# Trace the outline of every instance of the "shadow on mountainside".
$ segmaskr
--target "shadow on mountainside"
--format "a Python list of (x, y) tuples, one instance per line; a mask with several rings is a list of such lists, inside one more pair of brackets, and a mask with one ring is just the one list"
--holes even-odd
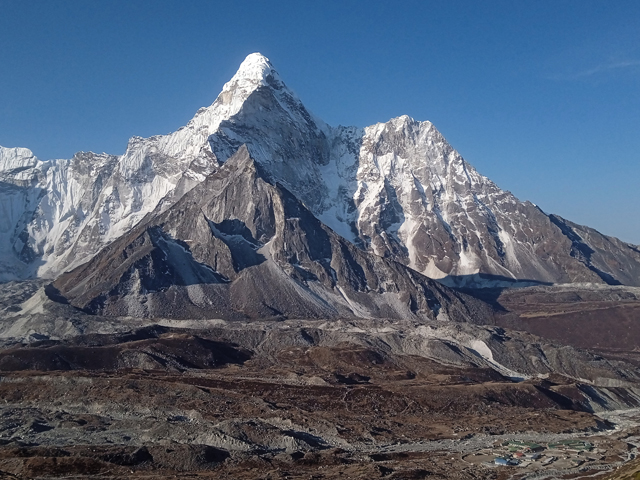
[(230, 364), (241, 365), (253, 356), (250, 351), (227, 341), (203, 338), (188, 331), (154, 325), (123, 334), (89, 335), (81, 335), (65, 341), (47, 340), (32, 343), (28, 345), (17, 345), (0, 351), (0, 371), (23, 371), (27, 370), (50, 371), (61, 370), (114, 371), (122, 369), (148, 369), (160, 371), (182, 371), (192, 369), (207, 369), (220, 368)]
[(517, 288), (521, 288), (533, 286), (549, 286), (554, 284), (547, 282), (530, 279), (515, 279), (499, 275), (479, 273), (468, 275), (449, 275), (438, 280), (439, 282), (456, 289), (466, 294), (489, 304), (499, 312), (504, 312), (508, 311), (498, 300), (500, 296), (505, 290)]

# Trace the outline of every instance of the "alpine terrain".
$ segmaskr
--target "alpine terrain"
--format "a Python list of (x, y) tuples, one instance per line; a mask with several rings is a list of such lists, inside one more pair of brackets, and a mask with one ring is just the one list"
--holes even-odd
[(0, 278), (6, 280), (36, 277), (52, 278), (85, 262), (106, 245), (131, 230), (148, 212), (165, 210), (219, 168), (243, 145), (271, 183), (281, 185), (297, 198), (319, 220), (357, 248), (403, 264), (420, 273), (450, 285), (487, 286), (515, 280), (552, 283), (585, 282), (640, 286), (640, 248), (553, 215), (547, 215), (530, 202), (522, 202), (478, 173), (447, 142), (430, 122), (419, 122), (404, 116), (363, 129), (352, 127), (330, 127), (309, 113), (263, 55), (250, 54), (211, 106), (200, 109), (187, 125), (172, 134), (145, 139), (134, 137), (122, 157), (81, 152), (70, 160), (39, 161), (28, 149), (0, 148), (1, 185), (3, 198)]
[(576, 224), (518, 199), (479, 173), (456, 152), (431, 123), (403, 116), (365, 128), (330, 126), (310, 113), (263, 55), (250, 54), (210, 107), (201, 108), (187, 125), (171, 134), (131, 139), (123, 156), (82, 152), (67, 160), (39, 160), (26, 148), (0, 148), (0, 478), (169, 478), (483, 478), (591, 478), (622, 466), (632, 474), (640, 442), (640, 248)]

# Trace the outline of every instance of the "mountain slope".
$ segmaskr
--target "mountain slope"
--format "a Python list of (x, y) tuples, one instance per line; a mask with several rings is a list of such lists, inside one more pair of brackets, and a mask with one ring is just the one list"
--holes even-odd
[[(580, 282), (640, 284), (640, 253), (623, 242), (596, 233), (570, 234), (551, 217), (529, 202), (522, 202), (481, 175), (454, 150), (430, 122), (417, 122), (405, 116), (363, 129), (348, 127), (333, 128), (314, 118), (273, 71), (272, 65), (264, 63), (264, 75), (269, 81), (248, 95), (241, 109), (208, 138), (211, 148), (221, 163), (242, 144), (246, 144), (252, 155), (272, 176), (285, 185), (322, 221), (351, 242), (378, 255), (395, 259), (422, 273), (452, 285), (508, 284), (515, 279), (554, 283)], [(586, 235), (594, 241), (607, 244), (594, 259), (576, 254), (576, 234), (584, 244)]]
[(303, 203), (315, 217), (358, 248), (398, 262), (449, 285), (467, 286), (508, 285), (515, 280), (533, 283), (587, 282), (640, 285), (640, 252), (638, 248), (544, 212), (529, 202), (522, 202), (477, 172), (447, 142), (430, 122), (417, 122), (405, 115), (367, 128), (331, 127), (313, 116), (286, 85), (264, 55), (250, 54), (210, 107), (200, 109), (186, 126), (171, 134), (143, 139), (135, 136), (121, 157), (80, 152), (71, 160), (40, 162), (27, 149), (0, 149), (1, 188), (9, 206), (2, 212), (4, 228), (0, 240), (0, 280), (33, 276), (52, 278), (85, 262), (105, 246), (129, 232), (153, 209), (164, 211), (231, 157), (244, 144), (271, 184), (279, 184)]
[[(248, 60), (209, 108), (201, 108), (186, 126), (171, 134), (146, 138), (132, 137), (122, 157), (82, 152), (70, 160), (39, 161), (29, 150), (0, 148), (0, 179), (3, 196), (11, 199), (11, 207), (2, 215), (7, 237), (0, 239), (0, 281), (38, 276), (52, 278), (62, 271), (85, 262), (106, 245), (131, 229), (159, 204), (170, 205), (220, 166), (207, 143), (208, 136), (217, 130), (221, 121), (237, 113), (249, 93), (261, 84), (256, 75), (263, 71)], [(255, 59), (260, 63), (262, 56)]]
[(285, 187), (269, 183), (244, 146), (223, 167), (185, 195), (173, 206), (163, 212), (159, 208), (137, 227), (107, 247), (86, 264), (60, 276), (53, 284), (56, 291), (73, 305), (91, 313), (114, 315), (157, 316), (180, 318), (261, 318), (268, 317), (319, 318), (346, 317), (418, 318), (467, 320), (474, 315), (489, 315), (487, 307), (475, 299), (454, 292), (398, 263), (364, 252), (343, 239), (321, 223)]

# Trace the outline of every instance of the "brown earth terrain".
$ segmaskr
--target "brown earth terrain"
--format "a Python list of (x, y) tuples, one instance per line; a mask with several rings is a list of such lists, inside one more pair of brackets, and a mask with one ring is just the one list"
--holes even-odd
[[(636, 336), (622, 334), (623, 328), (634, 328), (634, 316), (612, 324), (614, 316), (605, 318), (608, 329), (589, 313), (636, 307), (635, 290), (615, 287), (576, 290), (542, 287), (484, 293), (497, 309), (496, 327), (443, 321), (372, 319), (249, 321), (150, 319), (91, 316), (46, 299), (38, 284), (8, 284), (0, 299), (0, 478), (86, 478), (373, 479), (378, 478), (505, 479), (602, 478), (637, 457), (640, 444), (640, 378)], [(541, 444), (540, 457), (530, 458), (503, 445), (514, 441)], [(528, 321), (550, 322), (535, 335), (524, 331)], [(518, 466), (496, 466), (494, 459), (521, 456)], [(558, 442), (573, 440), (588, 443), (590, 448), (574, 450)], [(553, 319), (566, 318), (561, 324), (581, 334), (553, 327)], [(604, 333), (623, 339), (617, 347)], [(578, 328), (585, 317), (590, 328)]]
[[(228, 340), (230, 332), (185, 330), (156, 326), (123, 335), (85, 335), (63, 341), (45, 341), (9, 346), (0, 352), (0, 470), (5, 478), (175, 478), (293, 479), (326, 478), (513, 478), (513, 467), (492, 467), (465, 460), (467, 453), (494, 448), (495, 442), (520, 436), (551, 441), (561, 438), (593, 438), (613, 432), (613, 423), (590, 413), (581, 399), (581, 386), (561, 375), (515, 382), (490, 368), (467, 365), (447, 365), (416, 355), (399, 355), (374, 347), (345, 342), (326, 347), (320, 339), (303, 344), (251, 349)], [(628, 444), (605, 435), (607, 457), (600, 455), (597, 464), (626, 460)], [(282, 323), (271, 327), (276, 335), (292, 328)], [(319, 334), (307, 328), (310, 338)]]
[(512, 289), (495, 289), (475, 290), (475, 295), (494, 304), (498, 309), (494, 324), (509, 328), (529, 332), (565, 345), (614, 352), (627, 352), (627, 357), (639, 359), (640, 351), (640, 289), (633, 286), (579, 285), (541, 286)]

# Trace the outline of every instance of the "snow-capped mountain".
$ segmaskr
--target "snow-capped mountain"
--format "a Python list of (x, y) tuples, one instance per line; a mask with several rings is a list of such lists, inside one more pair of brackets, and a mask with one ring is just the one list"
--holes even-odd
[(29, 150), (0, 148), (0, 190), (3, 200), (0, 239), (0, 279), (7, 280), (35, 275), (52, 278), (87, 261), (108, 244), (128, 233), (150, 212), (163, 213), (218, 169), (244, 145), (266, 179), (292, 193), (312, 214), (339, 235), (364, 251), (400, 262), (421, 273), (453, 285), (479, 285), (513, 279), (543, 282), (599, 282), (640, 285), (640, 252), (638, 248), (545, 213), (529, 202), (522, 202), (481, 175), (454, 150), (430, 122), (419, 122), (405, 116), (366, 128), (332, 127), (313, 116), (284, 83), (267, 58), (257, 53), (248, 56), (211, 106), (200, 109), (187, 125), (172, 134), (147, 138), (134, 137), (123, 156), (79, 152), (73, 159), (41, 162)]
[(312, 318), (412, 318), (468, 321), (475, 317), (486, 317), (488, 308), (481, 301), (455, 292), (397, 262), (381, 258), (356, 247), (324, 225), (282, 185), (270, 183), (269, 177), (242, 146), (220, 169), (184, 195), (178, 202), (163, 212), (154, 212), (133, 229), (103, 249), (87, 263), (58, 277), (48, 288), (53, 297), (63, 297), (73, 305), (90, 313), (115, 316), (237, 319), (275, 317)]
[[(351, 127), (330, 127), (310, 114), (294, 93), (287, 88), (267, 60), (254, 54), (245, 61), (255, 65), (260, 57), (262, 69), (253, 69), (255, 90), (247, 96), (242, 108), (209, 137), (209, 145), (219, 161), (223, 162), (242, 145), (246, 144), (253, 157), (278, 181), (287, 186), (318, 218), (349, 241), (380, 256), (393, 258), (428, 276), (456, 285), (500, 284), (504, 280), (531, 280), (539, 282), (572, 282), (579, 281), (636, 284), (640, 283), (640, 254), (633, 246), (546, 214), (529, 202), (522, 202), (481, 175), (456, 152), (430, 122), (419, 122), (404, 116), (363, 129)], [(584, 238), (599, 239), (592, 246), (583, 246)]]

